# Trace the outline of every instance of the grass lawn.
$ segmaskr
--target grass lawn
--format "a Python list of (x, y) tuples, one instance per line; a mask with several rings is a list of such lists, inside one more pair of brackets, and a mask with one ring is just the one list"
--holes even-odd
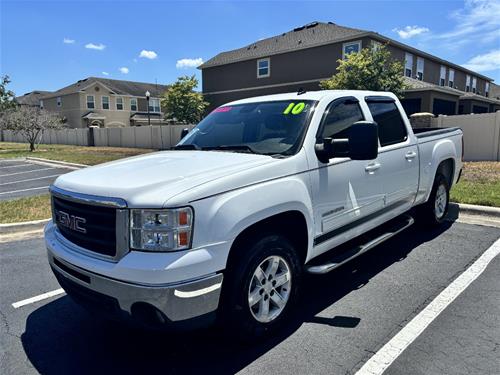
[(28, 221), (45, 219), (50, 218), (51, 214), (50, 199), (49, 194), (45, 194), (36, 196), (4, 201), (0, 201), (0, 223), (10, 223)]
[(29, 156), (61, 161), (92, 165), (127, 157), (151, 152), (156, 150), (133, 148), (101, 147), (88, 147), (68, 145), (51, 145), (41, 144), (34, 153), (29, 151), (29, 144), (20, 143), (0, 142), (0, 159), (25, 157)]
[(463, 170), (461, 179), (459, 183), (453, 187), (450, 193), (450, 200), (454, 202), (480, 205), (500, 207), (500, 162), (466, 162)]

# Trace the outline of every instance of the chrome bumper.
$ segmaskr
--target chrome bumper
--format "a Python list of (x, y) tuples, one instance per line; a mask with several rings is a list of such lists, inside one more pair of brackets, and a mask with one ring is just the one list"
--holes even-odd
[(223, 275), (215, 274), (199, 279), (180, 283), (161, 285), (144, 285), (124, 282), (93, 273), (73, 265), (54, 255), (49, 251), (48, 256), (51, 267), (64, 290), (78, 302), (83, 304), (92, 303), (94, 311), (102, 309), (103, 314), (116, 307), (117, 312), (142, 320), (148, 325), (188, 322), (202, 316), (214, 315), (218, 307)]

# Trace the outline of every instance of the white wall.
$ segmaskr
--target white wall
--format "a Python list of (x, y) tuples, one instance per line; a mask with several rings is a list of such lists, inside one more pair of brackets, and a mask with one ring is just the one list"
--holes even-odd
[(464, 157), (466, 161), (500, 161), (500, 110), (495, 113), (473, 114), (467, 115), (441, 116), (432, 119), (432, 126), (437, 127), (457, 127), (461, 128), (464, 134), (464, 142), (465, 148)]
[[(180, 134), (184, 128), (192, 129), (195, 125), (165, 125), (161, 126), (124, 127), (120, 128), (93, 128), (95, 146), (104, 147), (122, 147), (141, 148), (166, 149), (175, 146), (180, 139)], [(41, 143), (50, 144), (64, 144), (71, 145), (88, 146), (89, 129), (65, 129), (57, 131), (53, 130), (46, 131), (43, 136)], [(22, 136), (7, 130), (3, 130), (3, 140), (7, 142), (25, 142)]]

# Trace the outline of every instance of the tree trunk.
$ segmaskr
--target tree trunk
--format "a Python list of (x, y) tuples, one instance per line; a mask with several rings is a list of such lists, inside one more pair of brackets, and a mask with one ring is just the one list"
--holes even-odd
[(30, 141), (30, 152), (36, 151), (35, 150), (35, 146), (34, 141)]

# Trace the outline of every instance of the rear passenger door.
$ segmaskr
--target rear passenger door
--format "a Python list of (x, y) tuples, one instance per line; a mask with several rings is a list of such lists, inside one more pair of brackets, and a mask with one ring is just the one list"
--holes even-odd
[(402, 108), (399, 108), (395, 100), (389, 97), (367, 97), (366, 102), (374, 121), (378, 124), (379, 142), (379, 153), (378, 160), (381, 166), (380, 171), (382, 179), (382, 191), (384, 198), (384, 205), (387, 211), (392, 211), (396, 214), (402, 213), (410, 208), (416, 195), (418, 186), (419, 170), (418, 149), (415, 141), (408, 133), (407, 126), (402, 116)]

